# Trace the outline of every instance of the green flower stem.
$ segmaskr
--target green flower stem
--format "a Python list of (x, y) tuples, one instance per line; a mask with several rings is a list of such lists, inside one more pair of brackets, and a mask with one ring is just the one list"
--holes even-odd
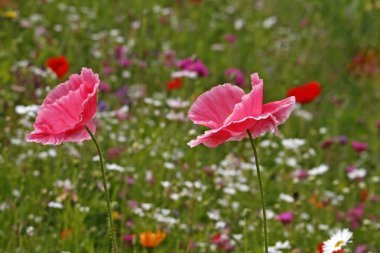
[(117, 244), (115, 235), (115, 231), (113, 222), (109, 195), (106, 181), (104, 167), (102, 154), (99, 145), (90, 129), (86, 126), (87, 131), (90, 135), (97, 149), (97, 151), (99, 156), (100, 170), (101, 168), (103, 186), (105, 191), (107, 205), (108, 213), (108, 223), (111, 236), (112, 240), (112, 249), (113, 253), (115, 253), (118, 251), (117, 248)]
[(263, 218), (264, 236), (265, 249), (265, 253), (268, 253), (267, 231), (267, 224), (266, 226), (267, 220), (266, 215), (265, 202), (263, 188), (263, 186), (260, 172), (259, 163), (257, 152), (250, 130), (248, 128), (247, 133), (248, 135), (251, 143), (255, 158), (255, 161), (257, 173), (259, 184), (260, 191), (261, 197), (261, 201)]
[(244, 250), (245, 253), (248, 253), (248, 244), (249, 246), (248, 237), (248, 219), (250, 215), (250, 210), (248, 209), (244, 209), (243, 213), (244, 219)]

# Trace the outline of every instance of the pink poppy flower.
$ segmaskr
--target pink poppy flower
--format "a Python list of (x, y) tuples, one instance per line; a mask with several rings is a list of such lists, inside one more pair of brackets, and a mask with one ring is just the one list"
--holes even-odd
[(287, 119), (294, 108), (295, 104), (295, 97), (289, 97), (283, 100), (269, 103), (263, 105), (263, 80), (258, 77), (260, 76), (256, 73), (251, 75), (252, 91), (247, 94), (239, 87), (228, 84), (219, 85), (206, 92), (197, 98), (191, 107), (188, 114), (189, 119), (195, 123), (211, 128), (202, 135), (193, 140), (188, 143), (191, 148), (202, 143), (208, 147), (215, 147), (227, 141), (239, 141), (247, 137), (247, 130), (249, 130), (254, 138), (263, 135), (264, 133), (273, 131), (278, 135), (278, 125), (283, 124)]
[(79, 142), (92, 138), (85, 129), (86, 125), (95, 134), (96, 126), (92, 121), (97, 109), (97, 94), (100, 81), (97, 74), (94, 74), (92, 69), (82, 68), (81, 74), (74, 74), (69, 77), (69, 80), (59, 85), (48, 94), (39, 110), (34, 127), (34, 131), (27, 136), (26, 140), (29, 142), (34, 142), (53, 145), (58, 145), (64, 142)]

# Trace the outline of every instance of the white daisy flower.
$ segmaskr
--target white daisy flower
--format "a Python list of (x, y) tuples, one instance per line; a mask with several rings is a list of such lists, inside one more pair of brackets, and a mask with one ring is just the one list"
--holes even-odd
[(335, 251), (341, 250), (346, 244), (351, 242), (351, 239), (353, 235), (353, 233), (347, 229), (342, 229), (344, 230), (339, 230), (334, 234), (330, 237), (330, 239), (324, 242), (323, 247), (323, 252), (326, 253), (332, 253)]

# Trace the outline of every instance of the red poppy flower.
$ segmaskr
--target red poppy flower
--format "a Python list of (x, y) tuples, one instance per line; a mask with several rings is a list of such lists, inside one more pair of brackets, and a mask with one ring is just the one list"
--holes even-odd
[(297, 102), (301, 104), (305, 104), (310, 102), (314, 100), (320, 95), (321, 91), (321, 87), (319, 83), (315, 81), (313, 81), (303, 85), (292, 88), (288, 90), (287, 97), (295, 96)]
[(230, 239), (226, 236), (219, 233), (218, 233), (211, 238), (212, 243), (216, 244), (218, 248), (222, 250), (222, 252), (230, 252), (234, 250), (234, 245), (232, 244)]
[(58, 56), (60, 57), (55, 57), (47, 59), (45, 63), (46, 66), (52, 70), (56, 74), (58, 78), (61, 78), (65, 76), (69, 69), (69, 63), (67, 59), (63, 56)]
[(218, 233), (212, 237), (211, 240), (213, 243), (217, 244), (219, 241), (220, 243), (221, 235), (222, 234)]
[(177, 89), (181, 87), (182, 86), (182, 82), (180, 78), (176, 78), (172, 80), (167, 83), (167, 89), (170, 90)]

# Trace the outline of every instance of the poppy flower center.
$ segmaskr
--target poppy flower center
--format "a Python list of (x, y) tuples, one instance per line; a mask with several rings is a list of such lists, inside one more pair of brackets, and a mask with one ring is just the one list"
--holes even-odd
[(335, 245), (335, 247), (339, 247), (343, 245), (345, 243), (343, 242), (345, 241), (342, 240), (338, 241)]

